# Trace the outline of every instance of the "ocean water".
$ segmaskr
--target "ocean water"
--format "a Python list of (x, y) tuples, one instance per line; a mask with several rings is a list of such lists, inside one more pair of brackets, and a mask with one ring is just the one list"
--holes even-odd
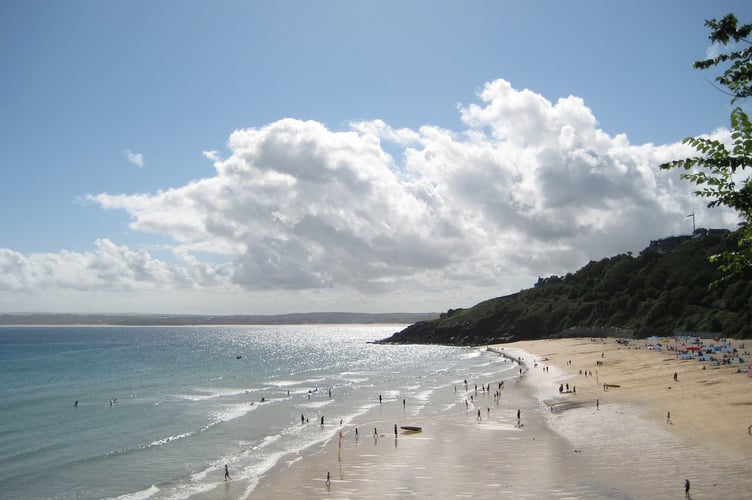
[(234, 480), (244, 481), (251, 497), (259, 479), (281, 461), (295, 460), (296, 454), (334, 438), (343, 426), (362, 425), (364, 430), (401, 418), (442, 414), (465, 409), (465, 392), (452, 390), (465, 379), (483, 377), (490, 383), (514, 376), (515, 366), (479, 349), (436, 346), (389, 346), (369, 343), (403, 329), (404, 325), (320, 325), (312, 326), (141, 327), (0, 327), (0, 495), (4, 498), (146, 498), (165, 499), (202, 498), (223, 483), (226, 463)]

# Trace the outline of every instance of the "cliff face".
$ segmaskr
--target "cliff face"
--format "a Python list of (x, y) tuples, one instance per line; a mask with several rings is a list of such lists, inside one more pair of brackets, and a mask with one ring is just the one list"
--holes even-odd
[(430, 343), (454, 345), (475, 345), (564, 336), (576, 331), (581, 335), (670, 335), (680, 332), (716, 332), (727, 337), (749, 338), (752, 334), (752, 278), (750, 274), (725, 280), (720, 286), (710, 286), (723, 276), (707, 258), (735, 246), (735, 235), (716, 232), (706, 232), (679, 242), (669, 251), (653, 244), (638, 256), (619, 255), (588, 264), (573, 274), (542, 279), (532, 288), (515, 294), (488, 300), (468, 309), (449, 310), (436, 320), (418, 322), (382, 341), (386, 343)]

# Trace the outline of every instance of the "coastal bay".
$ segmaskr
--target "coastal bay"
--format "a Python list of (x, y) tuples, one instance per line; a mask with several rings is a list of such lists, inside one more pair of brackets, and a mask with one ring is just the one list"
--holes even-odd
[[(469, 380), (468, 398), (473, 395), (473, 403), (453, 413), (409, 422), (423, 427), (423, 433), (393, 436), (390, 431), (392, 423), (404, 424), (399, 403), (367, 421), (344, 425), (341, 449), (338, 438), (280, 464), (261, 480), (253, 496), (268, 498), (328, 496), (333, 498), (434, 496), (451, 497), (497, 498), (502, 494), (522, 498), (675, 498), (684, 493), (685, 480), (690, 480), (692, 498), (746, 498), (752, 489), (748, 461), (752, 453), (752, 437), (747, 429), (752, 422), (752, 378), (741, 372), (747, 365), (718, 365), (679, 359), (674, 352), (648, 350), (644, 341), (632, 341), (628, 346), (611, 339), (563, 339), (512, 343), (489, 347), (520, 364), (521, 374), (515, 370), (505, 381), (498, 406), (492, 394), (497, 386), (479, 371), (476, 380)], [(385, 430), (377, 440), (362, 430), (378, 425)], [(475, 382), (492, 388), (476, 398)], [(358, 441), (354, 437), (354, 427), (362, 428)], [(568, 384), (570, 392), (558, 392)], [(746, 345), (740, 339), (733, 344)], [(332, 478), (326, 485), (327, 472)]]
[[(380, 345), (373, 342), (399, 326), (321, 326), (265, 327), (7, 327), (0, 329), (2, 394), (0, 485), (8, 498), (92, 498), (165, 499), (453, 497), (492, 498), (671, 498), (683, 493), (684, 479), (691, 480), (693, 498), (745, 498), (752, 487), (748, 464), (752, 451), (750, 388), (746, 341), (730, 341), (745, 362), (719, 350), (718, 362), (684, 359), (685, 342), (580, 338), (470, 347), (423, 345)], [(402, 426), (420, 426), (421, 432), (403, 431)], [(232, 480), (223, 481), (226, 463)]]

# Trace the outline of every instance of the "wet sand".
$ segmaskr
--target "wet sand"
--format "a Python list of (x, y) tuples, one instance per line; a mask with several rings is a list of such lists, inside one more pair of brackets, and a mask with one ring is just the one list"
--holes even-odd
[[(341, 450), (337, 438), (293, 457), (285, 457), (269, 474), (259, 478), (250, 498), (473, 498), (683, 498), (685, 477), (691, 480), (691, 498), (748, 498), (752, 487), (752, 436), (746, 432), (752, 421), (752, 378), (736, 372), (738, 365), (713, 369), (695, 361), (678, 361), (672, 353), (647, 351), (638, 341), (628, 348), (611, 340), (568, 339), (516, 343), (493, 347), (513, 359), (521, 358), (526, 374), (506, 380), (498, 406), (489, 391), (474, 399), (477, 406), (440, 416), (405, 422), (401, 406), (394, 402), (358, 424), (359, 438), (355, 439), (354, 426), (344, 425)], [(209, 498), (239, 498), (247, 495), (248, 484), (227, 485), (222, 491), (211, 492)], [(393, 424), (423, 426), (421, 433), (393, 432)], [(560, 383), (576, 387), (576, 393), (559, 394)], [(580, 376), (579, 369), (593, 371), (593, 377)], [(621, 385), (604, 392), (603, 383)], [(379, 438), (373, 438), (373, 427), (378, 428)], [(328, 471), (332, 475), (329, 486), (325, 481)], [(665, 422), (670, 410), (672, 423)]]

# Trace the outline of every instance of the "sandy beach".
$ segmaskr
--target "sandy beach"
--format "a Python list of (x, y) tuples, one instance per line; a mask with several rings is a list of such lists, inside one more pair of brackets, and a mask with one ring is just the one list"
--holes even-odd
[[(691, 498), (749, 498), (752, 487), (752, 437), (747, 430), (752, 423), (752, 378), (737, 371), (746, 365), (712, 367), (696, 360), (679, 360), (674, 352), (646, 350), (644, 341), (632, 341), (628, 347), (611, 339), (565, 339), (514, 343), (490, 347), (505, 356), (520, 361), (522, 372), (504, 381), (500, 402), (493, 397), (498, 381), (485, 380), (481, 374), (469, 381), (472, 403), (453, 414), (407, 421), (402, 405), (394, 402), (381, 408), (366, 421), (346, 423), (341, 427), (342, 437), (292, 457), (284, 457), (270, 473), (260, 478), (250, 497), (255, 498), (477, 498), (683, 498), (685, 478), (691, 481)], [(210, 498), (241, 498), (247, 492), (229, 482)], [(420, 425), (423, 432), (415, 433), (399, 430), (395, 438), (393, 425)], [(491, 390), (475, 392), (474, 385), (489, 384)]]
[[(649, 351), (644, 340), (633, 341), (626, 346), (609, 339), (571, 339), (550, 341), (522, 342), (509, 346), (533, 354), (540, 364), (554, 366), (563, 373), (561, 382), (576, 388), (576, 394), (568, 394), (562, 399), (567, 402), (592, 404), (596, 399), (602, 404), (627, 404), (636, 407), (645, 420), (665, 425), (669, 412), (671, 423), (664, 427), (682, 439), (699, 446), (718, 446), (745, 457), (752, 457), (752, 437), (749, 433), (749, 427), (752, 423), (752, 378), (738, 371), (752, 365), (752, 358), (743, 355), (747, 363), (713, 366), (707, 362), (677, 359), (675, 351)], [(752, 344), (743, 340), (732, 342), (736, 346)], [(593, 376), (582, 376), (579, 370), (589, 370)], [(621, 387), (604, 390), (603, 384), (616, 385)], [(682, 348), (675, 342), (670, 342), (668, 346)], [(739, 348), (740, 353), (750, 348)]]

